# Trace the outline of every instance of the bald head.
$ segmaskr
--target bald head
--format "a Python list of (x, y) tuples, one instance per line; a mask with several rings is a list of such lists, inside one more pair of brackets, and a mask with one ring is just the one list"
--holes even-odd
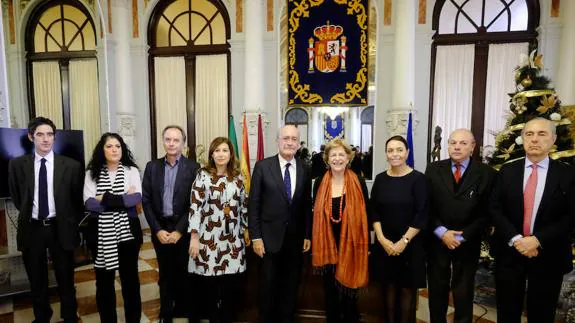
[(475, 139), (473, 134), (470, 130), (461, 128), (454, 131), (450, 134), (448, 142), (448, 152), (451, 159), (455, 162), (462, 162), (470, 158), (472, 154), (475, 147)]

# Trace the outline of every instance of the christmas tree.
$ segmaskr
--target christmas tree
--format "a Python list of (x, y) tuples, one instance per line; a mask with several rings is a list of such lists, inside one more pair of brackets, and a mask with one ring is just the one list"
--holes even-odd
[(498, 169), (504, 164), (524, 157), (525, 153), (521, 136), (521, 132), (526, 122), (536, 117), (541, 117), (552, 120), (556, 124), (557, 134), (557, 139), (550, 155), (554, 159), (562, 158), (566, 162), (573, 164), (573, 157), (575, 153), (571, 131), (571, 121), (562, 110), (557, 94), (550, 84), (550, 79), (541, 74), (542, 66), (542, 55), (537, 55), (535, 49), (529, 56), (522, 55), (520, 64), (515, 70), (516, 93), (510, 93), (510, 113), (504, 130), (496, 134), (495, 149), (489, 164)]

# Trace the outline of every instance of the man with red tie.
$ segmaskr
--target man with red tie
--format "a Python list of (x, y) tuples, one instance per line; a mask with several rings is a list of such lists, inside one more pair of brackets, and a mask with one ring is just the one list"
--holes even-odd
[(575, 222), (575, 172), (573, 168), (561, 162), (550, 159), (548, 155), (556, 139), (556, 131), (554, 123), (544, 118), (535, 118), (526, 123), (521, 135), (526, 154), (526, 158), (505, 165), (501, 168), (493, 194), (491, 210), (495, 227), (495, 242), (493, 247), (496, 259), (496, 281), (497, 315), (499, 322), (520, 323), (525, 295), (527, 295), (526, 309), (528, 321), (540, 323), (553, 322), (563, 276), (573, 269), (569, 235)]
[(491, 167), (471, 159), (475, 145), (474, 133), (466, 129), (457, 129), (450, 134), (448, 142), (449, 158), (429, 164), (425, 173), (429, 188), (429, 219), (431, 228), (427, 245), (428, 249), (428, 280), (430, 323), (446, 323), (450, 292), (452, 293), (455, 310), (453, 323), (471, 323), (473, 319), (473, 304), (475, 285), (475, 276), (479, 260), (481, 240), (488, 218), (488, 203), (496, 173)]

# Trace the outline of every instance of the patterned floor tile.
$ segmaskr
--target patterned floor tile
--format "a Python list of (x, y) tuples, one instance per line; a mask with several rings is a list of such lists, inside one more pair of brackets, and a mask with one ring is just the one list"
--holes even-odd
[(144, 271), (139, 272), (139, 276), (140, 284), (143, 285), (150, 283), (157, 283), (159, 279), (159, 272), (153, 269), (152, 270)]
[(91, 281), (95, 280), (95, 273), (93, 269), (87, 269), (89, 270), (76, 271), (74, 277), (74, 281), (77, 283), (85, 282), (87, 281)]
[(156, 254), (154, 249), (152, 248), (153, 249), (141, 250), (138, 256), (142, 259), (151, 259), (156, 258)]

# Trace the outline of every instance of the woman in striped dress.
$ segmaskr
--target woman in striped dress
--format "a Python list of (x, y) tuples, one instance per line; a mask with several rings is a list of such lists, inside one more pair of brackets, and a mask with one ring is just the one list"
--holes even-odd
[(116, 270), (119, 271), (124, 302), (125, 321), (129, 323), (140, 322), (141, 314), (141, 306), (140, 287), (138, 273), (138, 253), (143, 240), (140, 223), (137, 217), (136, 205), (141, 202), (141, 183), (138, 169), (131, 153), (121, 136), (115, 133), (105, 133), (96, 146), (86, 172), (84, 186), (84, 200), (87, 211), (91, 212), (86, 239), (91, 250), (96, 276), (96, 299), (101, 322), (117, 322), (115, 289), (114, 284)]

